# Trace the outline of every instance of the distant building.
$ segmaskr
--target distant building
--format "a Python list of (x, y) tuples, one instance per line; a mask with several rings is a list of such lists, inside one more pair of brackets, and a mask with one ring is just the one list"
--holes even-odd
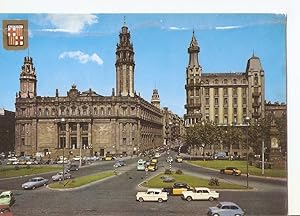
[(145, 150), (154, 148), (163, 144), (163, 114), (159, 106), (159, 100), (158, 91), (155, 94), (151, 104), (135, 93), (134, 84), (135, 63), (134, 57), (133, 45), (130, 40), (130, 33), (124, 24), (119, 35), (119, 42), (116, 49), (116, 93), (113, 88), (111, 96), (103, 96), (90, 89), (81, 93), (74, 84), (65, 96), (61, 96), (57, 89), (55, 96), (47, 97), (38, 96), (37, 91), (37, 74), (31, 57), (25, 57), (20, 76), (20, 90), (16, 98), (16, 142), (15, 149), (17, 154), (26, 155), (33, 155), (37, 153), (51, 156), (53, 158), (63, 154), (63, 147), (66, 148), (65, 154), (78, 155), (81, 151), (82, 155), (98, 155), (102, 156), (108, 153), (113, 154), (137, 154)]
[(15, 113), (4, 109), (2, 108), (0, 108), (0, 153), (2, 152), (6, 153), (14, 150), (15, 140)]
[(186, 114), (184, 115), (185, 125), (187, 128), (202, 120), (211, 121), (219, 125), (243, 124), (246, 116), (250, 117), (253, 120), (264, 117), (265, 84), (264, 83), (264, 72), (259, 58), (253, 55), (248, 61), (244, 72), (222, 73), (204, 73), (198, 59), (198, 53), (201, 51), (193, 31), (192, 39), (188, 48), (189, 58), (189, 62), (186, 71), (186, 83), (185, 87), (186, 91)]

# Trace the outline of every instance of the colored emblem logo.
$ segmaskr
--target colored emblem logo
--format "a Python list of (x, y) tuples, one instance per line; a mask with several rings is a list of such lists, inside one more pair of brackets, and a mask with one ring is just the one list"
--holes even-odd
[(8, 50), (19, 50), (26, 49), (28, 46), (28, 24), (27, 20), (3, 20), (2, 24), (3, 34), (3, 47)]

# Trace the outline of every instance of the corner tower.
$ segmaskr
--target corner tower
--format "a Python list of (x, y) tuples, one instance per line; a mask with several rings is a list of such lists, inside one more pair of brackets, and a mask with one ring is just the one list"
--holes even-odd
[(248, 101), (249, 107), (248, 105), (249, 112), (252, 116), (253, 119), (263, 118), (265, 109), (264, 104), (265, 98), (264, 91), (265, 93), (264, 75), (264, 71), (262, 67), (261, 62), (259, 58), (253, 54), (251, 58), (248, 60), (246, 70), (246, 74), (248, 79), (248, 83), (249, 95)]
[(116, 70), (116, 94), (119, 96), (129, 96), (133, 97), (134, 95), (134, 67), (135, 69), (134, 56), (133, 45), (130, 41), (130, 32), (128, 31), (128, 27), (124, 25), (121, 29), (121, 31), (119, 35), (119, 43), (117, 44), (116, 55), (116, 64), (115, 62)]
[(36, 78), (35, 67), (33, 66), (32, 57), (26, 56), (28, 57), (24, 57), (24, 63), (21, 70), (20, 79), (20, 86), (19, 97), (22, 98), (32, 98), (36, 96), (37, 95), (36, 90), (37, 79)]
[(200, 49), (199, 47), (193, 30), (193, 33), (191, 41), (188, 50), (189, 58), (189, 62), (187, 67), (186, 68), (186, 83), (185, 87), (186, 91), (186, 102), (185, 109), (186, 107), (185, 123), (186, 126), (192, 125), (196, 123), (201, 120), (202, 116), (201, 115), (201, 96), (200, 91), (201, 93), (200, 85), (202, 72), (202, 68), (199, 63), (198, 56), (199, 51), (200, 53)]

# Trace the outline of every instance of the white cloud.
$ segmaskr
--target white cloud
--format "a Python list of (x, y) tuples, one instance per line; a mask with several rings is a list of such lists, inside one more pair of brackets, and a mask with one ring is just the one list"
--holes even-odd
[(59, 55), (59, 59), (69, 58), (77, 60), (79, 60), (80, 63), (85, 64), (89, 62), (94, 62), (98, 64), (98, 65), (102, 65), (103, 64), (103, 60), (95, 53), (91, 54), (93, 55), (86, 54), (80, 51), (67, 51), (69, 52), (64, 52)]
[(179, 31), (183, 30), (187, 30), (187, 28), (183, 27), (176, 27), (172, 26), (167, 28), (170, 30), (179, 30)]
[(98, 17), (95, 15), (89, 14), (85, 15), (65, 14), (51, 14), (47, 15), (46, 20), (51, 22), (50, 23), (56, 28), (50, 29), (51, 28), (43, 29), (43, 31), (52, 32), (65, 32), (74, 34), (82, 32), (83, 29), (87, 26), (89, 26), (93, 24), (98, 23)]
[(242, 28), (242, 26), (218, 26), (220, 27), (215, 27), (216, 30), (222, 30), (235, 29)]

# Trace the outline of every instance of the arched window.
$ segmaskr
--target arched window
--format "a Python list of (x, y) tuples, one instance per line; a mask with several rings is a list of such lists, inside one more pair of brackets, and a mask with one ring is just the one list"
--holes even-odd
[(97, 115), (98, 114), (98, 110), (97, 107), (94, 107), (94, 115)]
[(67, 108), (66, 111), (66, 112), (67, 117), (70, 113), (69, 108)]
[(205, 84), (207, 84), (208, 86), (209, 82), (208, 79), (207, 81), (206, 79)]
[(242, 84), (246, 84), (246, 82), (247, 82), (245, 78), (242, 80)]
[(228, 80), (226, 79), (224, 79), (223, 83), (226, 84), (228, 84)]
[(215, 79), (214, 84), (218, 84), (219, 83), (218, 79)]
[(104, 115), (104, 108), (102, 106), (100, 110), (100, 115)]
[(237, 84), (237, 80), (235, 79), (234, 78), (232, 82), (234, 83), (232, 84)]
[(43, 109), (39, 108), (38, 115), (41, 116), (42, 116), (42, 110)]
[(62, 106), (60, 109), (61, 111), (61, 115), (65, 115), (65, 107)]
[(76, 108), (77, 107), (73, 106), (71, 108), (71, 114), (74, 115), (76, 114)]
[(48, 108), (46, 108), (44, 114), (45, 112), (45, 116), (48, 116), (49, 115), (49, 111)]
[(107, 113), (108, 111), (108, 115), (111, 115), (111, 108), (109, 106)]
[(51, 113), (51, 114), (53, 117), (56, 113), (56, 109), (54, 108), (52, 108)]

